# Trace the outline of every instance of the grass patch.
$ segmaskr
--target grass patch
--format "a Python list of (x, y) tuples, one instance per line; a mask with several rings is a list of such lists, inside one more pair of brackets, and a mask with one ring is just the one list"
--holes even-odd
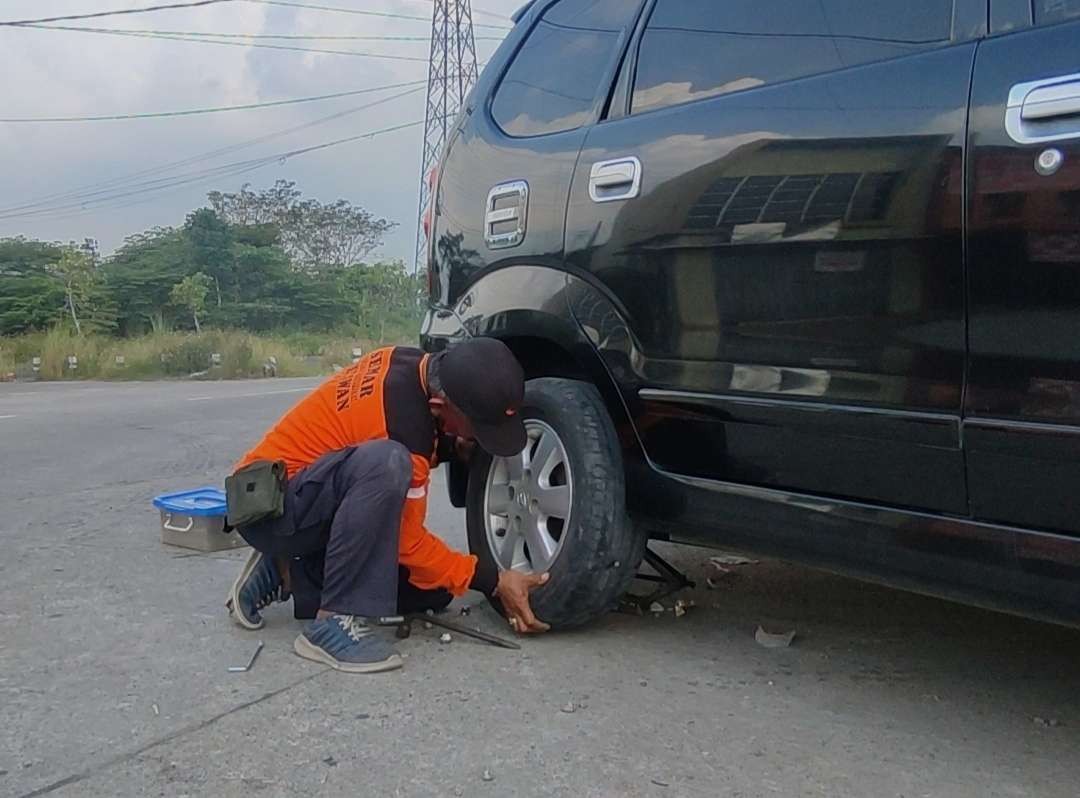
[[(64, 380), (91, 379), (120, 380), (183, 379), (237, 379), (263, 377), (272, 357), (276, 362), (276, 377), (320, 376), (351, 362), (353, 348), (358, 346), (365, 352), (377, 347), (375, 342), (350, 336), (346, 333), (321, 335), (304, 332), (261, 335), (240, 331), (207, 331), (199, 335), (182, 333), (156, 333), (136, 338), (124, 339), (101, 336), (79, 336), (59, 328), (47, 332), (0, 339), (0, 380), (13, 373), (18, 379)], [(402, 333), (394, 343), (414, 344), (415, 338)], [(34, 357), (40, 358), (40, 368), (36, 373), (32, 366)], [(68, 359), (76, 357), (76, 367), (72, 370)]]

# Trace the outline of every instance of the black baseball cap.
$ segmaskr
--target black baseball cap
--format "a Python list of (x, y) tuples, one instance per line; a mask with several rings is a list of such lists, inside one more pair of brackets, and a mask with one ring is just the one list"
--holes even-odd
[(458, 343), (442, 355), (438, 368), (439, 382), (447, 398), (464, 413), (474, 428), (479, 445), (492, 455), (507, 457), (517, 454), (524, 449), (528, 438), (519, 412), (524, 398), (524, 370), (507, 345), (496, 339), (480, 337)]

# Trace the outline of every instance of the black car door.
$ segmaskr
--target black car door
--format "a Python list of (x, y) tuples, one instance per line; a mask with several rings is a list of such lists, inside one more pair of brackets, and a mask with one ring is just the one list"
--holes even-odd
[(470, 98), (441, 165), (433, 223), (431, 267), (432, 298), (437, 302), (454, 302), (480, 270), (515, 264), (545, 265), (562, 269), (566, 198), (575, 162), (587, 129), (598, 118), (642, 0), (545, 0), (534, 3), (491, 59)]
[(989, 39), (979, 49), (974, 77), (969, 144), (971, 155), (969, 233), (971, 367), (965, 426), (972, 509), (976, 517), (1080, 534), (1080, 519), (1074, 503), (1080, 479), (1080, 3), (1075, 0), (1036, 0), (1033, 5), (994, 1), (992, 20), (1009, 33)]
[(975, 41), (986, 25), (986, 4), (961, 0), (890, 2), (755, 0), (657, 0), (637, 28), (608, 118), (589, 131), (574, 177), (567, 219), (567, 261), (604, 285), (618, 299), (642, 355), (635, 360), (634, 389), (647, 407), (641, 437), (649, 457), (662, 468), (685, 474), (953, 512), (967, 512), (959, 428), (965, 350), (962, 218), (962, 170), (966, 112)]

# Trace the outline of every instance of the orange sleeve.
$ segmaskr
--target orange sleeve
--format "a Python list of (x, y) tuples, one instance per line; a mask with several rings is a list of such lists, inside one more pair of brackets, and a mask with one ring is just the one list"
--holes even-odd
[(439, 538), (428, 531), (424, 525), (427, 506), (427, 496), (430, 486), (430, 465), (424, 457), (414, 454), (412, 458), (413, 476), (403, 510), (400, 533), (399, 560), (410, 572), (410, 582), (421, 589), (445, 588), (457, 597), (468, 590), (477, 566), (477, 558), (451, 549)]

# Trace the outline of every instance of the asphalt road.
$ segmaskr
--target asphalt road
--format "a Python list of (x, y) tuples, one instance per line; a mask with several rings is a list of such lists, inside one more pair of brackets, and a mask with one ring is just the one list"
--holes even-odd
[[(377, 676), (342, 675), (298, 658), (290, 648), (299, 626), (284, 607), (271, 610), (265, 630), (248, 634), (231, 625), (221, 604), (244, 553), (194, 555), (160, 545), (152, 495), (220, 481), (229, 465), (312, 381), (277, 380), (252, 383), (0, 384), (0, 796), (445, 796), (979, 796), (1077, 796), (1080, 786), (1080, 632), (945, 603), (770, 561), (742, 566), (720, 589), (691, 592), (698, 606), (682, 618), (611, 615), (587, 630), (527, 640), (519, 653), (459, 640), (441, 646), (435, 632), (420, 631), (399, 646), (407, 658), (404, 670)], [(429, 525), (454, 545), (464, 546), (463, 521), (436, 486)], [(798, 631), (790, 649), (767, 650), (753, 640), (757, 624)], [(666, 547), (665, 552), (703, 583), (710, 551)], [(471, 595), (472, 620), (492, 632), (505, 633), (496, 615)], [(251, 674), (227, 674), (226, 667), (243, 661), (260, 638), (267, 645)]]

